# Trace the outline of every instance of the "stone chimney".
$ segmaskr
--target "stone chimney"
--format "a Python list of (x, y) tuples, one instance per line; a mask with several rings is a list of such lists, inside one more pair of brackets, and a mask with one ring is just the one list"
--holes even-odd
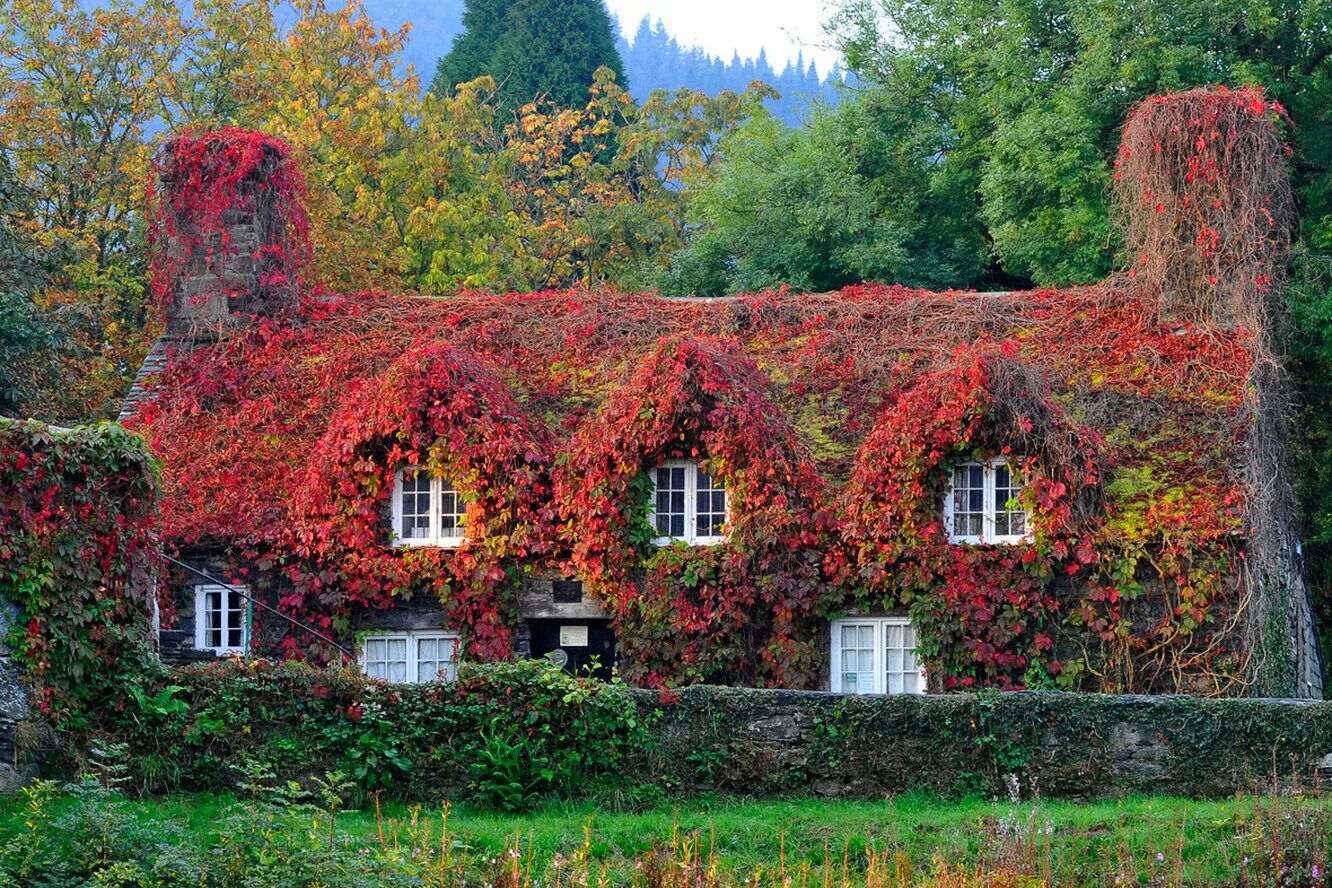
[(1211, 324), (1226, 328), (1241, 326), (1266, 336), (1274, 306), (1278, 306), (1293, 227), (1293, 202), (1288, 173), (1288, 151), (1278, 132), (1286, 119), (1285, 110), (1257, 88), (1232, 89), (1216, 86), (1151, 97), (1137, 104), (1128, 116), (1115, 166), (1115, 192), (1129, 260), (1129, 275), (1159, 307), (1162, 320)]
[(121, 406), (119, 422), (130, 422), (148, 393), (150, 380), (162, 372), (173, 354), (185, 353), (246, 328), (254, 319), (294, 313), (299, 302), (299, 275), (309, 253), (303, 182), (285, 142), (254, 131), (228, 128), (180, 136), (168, 141), (156, 158), (156, 180), (149, 199), (149, 238), (152, 293), (165, 319), (164, 333), (150, 349)]
[(308, 252), (302, 183), (286, 143), (254, 131), (231, 128), (177, 137), (168, 142), (158, 157), (159, 190), (152, 211), (153, 287), (166, 319), (165, 337), (181, 345), (214, 341), (246, 326), (254, 319), (292, 313), (298, 302), (300, 268)]

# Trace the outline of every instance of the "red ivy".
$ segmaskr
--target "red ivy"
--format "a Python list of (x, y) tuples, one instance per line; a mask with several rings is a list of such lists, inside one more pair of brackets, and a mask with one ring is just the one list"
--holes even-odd
[[(222, 268), (244, 248), (251, 249), (259, 270), (259, 293), (276, 298), (265, 310), (272, 315), (279, 303), (293, 309), (298, 273), (309, 260), (309, 223), (305, 211), (305, 183), (286, 142), (260, 132), (231, 127), (199, 132), (187, 131), (173, 137), (156, 158), (148, 192), (148, 214), (152, 288), (156, 302), (163, 311), (176, 296), (175, 287), (183, 270), (182, 257), (193, 255), (209, 269)], [(232, 243), (232, 226), (237, 216), (258, 217), (264, 241), (254, 245)]]
[[(1128, 635), (1152, 646), (1188, 646), (1193, 627), (1216, 622), (1233, 602), (1208, 577), (1232, 574), (1226, 542), (1238, 527), (1244, 488), (1236, 470), (1249, 352), (1245, 333), (1160, 325), (1135, 297), (1114, 287), (990, 296), (867, 286), (811, 297), (778, 292), (713, 303), (595, 292), (457, 296), (433, 301), (372, 294), (308, 303), (294, 320), (271, 321), (173, 362), (136, 420), (165, 459), (165, 536), (177, 547), (222, 542), (296, 580), (286, 607), (314, 624), (429, 590), (443, 598), (480, 655), (505, 656), (518, 568), (575, 569), (615, 615), (631, 678), (651, 685), (706, 677), (805, 686), (822, 677), (820, 618), (851, 606), (909, 605), (929, 627), (931, 666), (957, 683), (1021, 684), (1032, 664), (1069, 666), (1046, 642), (1082, 638), (1093, 662), (1099, 646)], [(1040, 428), (1089, 443), (1101, 472), (1094, 524), (1076, 509), (1088, 475), (1082, 461), (1030, 465), (1038, 531), (1034, 546), (999, 549), (945, 546), (938, 512), (947, 463), (976, 449), (1030, 456), (995, 423), (1014, 390), (994, 391), (1014, 367), (1030, 367), (1040, 382), (1017, 401)], [(645, 544), (641, 473), (663, 459), (699, 454), (726, 480), (733, 509), (730, 541), (706, 548), (658, 550)], [(395, 462), (433, 459), (475, 497), (478, 542), (459, 552), (388, 548), (383, 513)], [(1158, 617), (1143, 618), (1141, 571), (1154, 570), (1173, 591)], [(1077, 568), (1080, 596), (1070, 599), (1056, 587), (1066, 568)], [(1002, 425), (1019, 437), (1022, 424), (1008, 411)], [(1092, 677), (1081, 686), (1114, 685)]]
[[(346, 397), (319, 443), (298, 498), (298, 520), (293, 551), (301, 558), (288, 570), (295, 587), (282, 605), (301, 613), (314, 601), (323, 611), (342, 611), (351, 606), (382, 608), (421, 591), (435, 592), (453, 623), (467, 628), (469, 651), (482, 658), (504, 657), (512, 647), (510, 599), (518, 566), (551, 550), (546, 534), (550, 521), (548, 471), (550, 448), (548, 435), (527, 417), (500, 380), (474, 358), (436, 342), (408, 348), (380, 379), (366, 381)], [(389, 530), (385, 523), (396, 470), (409, 466), (420, 467), (450, 480), (467, 502), (468, 540), (456, 550), (423, 547), (392, 551), (385, 546)]]
[(153, 645), (150, 628), (151, 599), (158, 570), (157, 480), (152, 459), (140, 439), (113, 425), (66, 430), (0, 418), (0, 599), (19, 607), (19, 620), (6, 640), (26, 669), (37, 707), (56, 724), (67, 726), (106, 693), (147, 668)]
[[(1086, 528), (1075, 519), (1073, 502), (1100, 487), (1100, 435), (1093, 429), (1074, 426), (1043, 388), (1032, 391), (994, 390), (994, 371), (1011, 364), (1015, 343), (999, 347), (959, 347), (946, 367), (925, 375), (898, 398), (865, 441), (843, 498), (842, 549), (833, 551), (831, 569), (851, 585), (853, 599), (869, 610), (910, 605), (918, 627), (919, 644), (932, 671), (942, 674), (948, 687), (977, 684), (1020, 687), (1028, 670), (1037, 662), (1052, 676), (1060, 671), (1050, 635), (1061, 608), (1050, 582), (1058, 566), (1094, 562), (1097, 553), (1085, 543)], [(1030, 516), (1031, 541), (1001, 545), (952, 545), (942, 517), (948, 470), (956, 462), (1005, 454), (1026, 483), (1022, 502)]]
[[(809, 623), (826, 594), (819, 571), (823, 487), (812, 460), (770, 396), (768, 381), (733, 339), (674, 336), (658, 343), (571, 442), (556, 483), (556, 500), (562, 510), (573, 567), (614, 615), (624, 668), (631, 679), (646, 682), (719, 679), (778, 684), (814, 682), (818, 660)], [(640, 477), (664, 460), (683, 457), (701, 459), (724, 481), (728, 495), (728, 540), (712, 546), (650, 549)]]

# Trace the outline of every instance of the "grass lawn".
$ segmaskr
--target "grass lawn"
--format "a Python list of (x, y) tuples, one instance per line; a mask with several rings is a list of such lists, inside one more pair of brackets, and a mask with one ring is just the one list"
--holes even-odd
[[(1235, 884), (1247, 874), (1246, 858), (1272, 853), (1271, 835), (1278, 835), (1291, 865), (1320, 861), (1318, 848), (1287, 848), (1297, 823), (1307, 827), (1296, 838), (1325, 846), (1327, 837), (1322, 798), (1280, 799), (1274, 812), (1271, 799), (1250, 797), (1202, 802), (1176, 798), (1139, 797), (1082, 804), (1067, 801), (1014, 804), (976, 800), (946, 801), (919, 795), (872, 802), (814, 800), (764, 801), (703, 800), (636, 813), (605, 813), (589, 805), (556, 805), (525, 815), (508, 815), (456, 806), (447, 811), (447, 829), (455, 854), (476, 872), (518, 847), (525, 866), (542, 873), (558, 858), (584, 860), (590, 873), (626, 882), (644, 856), (665, 850), (672, 860), (684, 855), (710, 860), (725, 882), (745, 881), (758, 871), (800, 873), (821, 885), (824, 872), (862, 874), (874, 858), (925, 873), (942, 861), (970, 868), (1004, 868), (1049, 878), (1054, 884), (1104, 884), (1111, 873), (1123, 873), (1141, 884)], [(338, 812), (335, 830), (349, 841), (375, 847), (438, 844), (444, 811), (385, 803), (378, 817), (373, 810)], [(174, 822), (202, 846), (218, 842), (228, 818), (244, 804), (227, 795), (177, 795), (127, 803), (133, 818), (145, 823)], [(7, 840), (25, 828), (24, 800), (15, 796), (0, 801), (0, 834)]]

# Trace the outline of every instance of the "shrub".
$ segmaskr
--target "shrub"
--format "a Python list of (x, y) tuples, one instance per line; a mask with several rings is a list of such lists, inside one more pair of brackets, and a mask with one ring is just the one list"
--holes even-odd
[(623, 689), (566, 674), (545, 660), (463, 666), (455, 683), (393, 686), (371, 680), (352, 670), (318, 668), (305, 663), (231, 660), (180, 669), (156, 688), (134, 694), (123, 714), (108, 708), (102, 729), (129, 743), (135, 788), (140, 791), (254, 786), (256, 778), (309, 785), (315, 776), (331, 770), (345, 773), (360, 796), (381, 790), (403, 797), (462, 797), (509, 810), (527, 807), (543, 799), (593, 791), (624, 773), (648, 740), (633, 699)]

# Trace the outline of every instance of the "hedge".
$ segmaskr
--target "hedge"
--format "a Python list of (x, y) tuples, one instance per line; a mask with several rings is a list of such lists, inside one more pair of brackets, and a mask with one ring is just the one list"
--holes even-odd
[(1088, 695), (1051, 692), (982, 693), (965, 695), (850, 697), (822, 693), (701, 686), (666, 692), (636, 690), (570, 676), (541, 661), (463, 667), (456, 683), (387, 686), (347, 669), (330, 670), (297, 663), (227, 661), (173, 670), (122, 706), (105, 707), (103, 738), (127, 744), (130, 767), (141, 791), (243, 788), (257, 780), (307, 782), (339, 770), (363, 789), (414, 800), (469, 799), (515, 809), (552, 796), (680, 797), (701, 792), (767, 796), (815, 794), (870, 798), (922, 789), (944, 795), (1084, 797), (1151, 791), (1216, 797), (1269, 784), (1274, 776), (1284, 783), (1311, 780), (1321, 758), (1332, 750), (1332, 703)]

